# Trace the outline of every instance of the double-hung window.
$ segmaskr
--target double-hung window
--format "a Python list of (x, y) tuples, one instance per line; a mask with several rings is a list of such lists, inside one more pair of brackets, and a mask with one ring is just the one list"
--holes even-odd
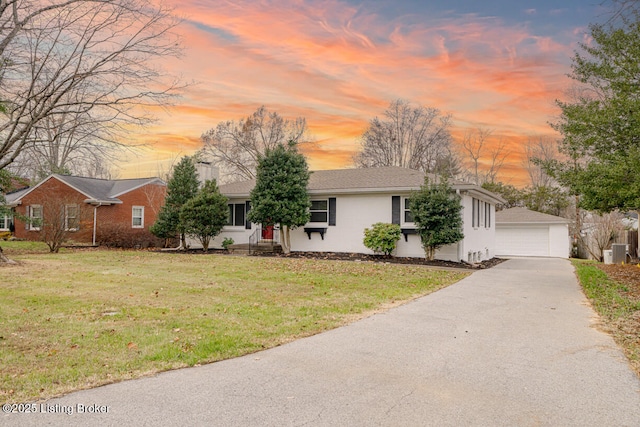
[(328, 205), (328, 200), (312, 200), (311, 203), (310, 213), (311, 215), (310, 222), (317, 223), (328, 223), (328, 214), (329, 210)]
[(0, 231), (8, 231), (10, 228), (11, 220), (11, 216), (7, 215), (0, 214)]
[(39, 231), (43, 221), (43, 209), (41, 205), (32, 205), (28, 207), (28, 230)]
[(411, 224), (415, 222), (412, 214), (410, 208), (410, 199), (408, 198), (404, 198), (403, 213), (403, 222), (409, 224)]
[(132, 228), (144, 228), (144, 207), (142, 206), (133, 206), (132, 209)]
[(79, 208), (77, 204), (65, 205), (65, 230), (70, 231), (77, 231), (79, 228)]

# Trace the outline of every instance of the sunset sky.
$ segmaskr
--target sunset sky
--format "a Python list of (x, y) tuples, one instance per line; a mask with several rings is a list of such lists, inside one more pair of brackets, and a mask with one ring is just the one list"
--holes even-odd
[(398, 98), (453, 114), (454, 136), (459, 137), (467, 130), (479, 127), (492, 130), (494, 138), (507, 141), (512, 155), (500, 178), (516, 185), (526, 184), (522, 171), (522, 145), (529, 137), (555, 136), (548, 124), (558, 113), (554, 103), (572, 83), (566, 76), (578, 42), (587, 42), (588, 23), (604, 20), (599, 0), (474, 1), (470, 0), (429, 1), (389, 0), (259, 0), (170, 0), (185, 20), (180, 28), (185, 48), (184, 58), (163, 64), (168, 70), (194, 82), (170, 112), (158, 114), (159, 122), (139, 138), (148, 145), (120, 165), (120, 177), (155, 176), (179, 156), (192, 154), (201, 147), (200, 135), (221, 121), (246, 117), (263, 105), (287, 118), (305, 117), (318, 148), (307, 156), (311, 169), (350, 168), (352, 156), (359, 146), (358, 138), (374, 116), (381, 116), (390, 102)]

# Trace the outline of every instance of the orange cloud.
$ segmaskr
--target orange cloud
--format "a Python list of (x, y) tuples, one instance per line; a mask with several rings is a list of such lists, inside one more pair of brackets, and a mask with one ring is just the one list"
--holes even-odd
[[(508, 25), (493, 17), (446, 14), (433, 21), (429, 16), (386, 18), (364, 4), (357, 7), (338, 0), (316, 1), (242, 1), (209, 3), (201, 0), (186, 0), (177, 4), (178, 11), (187, 17), (182, 29), (185, 47), (184, 59), (165, 62), (168, 69), (196, 83), (186, 89), (180, 102), (139, 140), (150, 142), (158, 150), (151, 158), (198, 150), (200, 135), (221, 121), (246, 117), (262, 104), (286, 117), (304, 116), (316, 140), (316, 148), (308, 153), (311, 165), (317, 168), (350, 166), (353, 153), (358, 149), (358, 138), (371, 118), (382, 115), (391, 100), (402, 98), (452, 114), (457, 128), (464, 129), (481, 126), (493, 129), (494, 134), (523, 139), (533, 135), (553, 133), (547, 124), (556, 112), (553, 102), (568, 84), (566, 76), (570, 57), (581, 35), (576, 31), (571, 42), (562, 42), (550, 37), (537, 35), (524, 25)], [(510, 166), (516, 171), (521, 161), (514, 156)]]

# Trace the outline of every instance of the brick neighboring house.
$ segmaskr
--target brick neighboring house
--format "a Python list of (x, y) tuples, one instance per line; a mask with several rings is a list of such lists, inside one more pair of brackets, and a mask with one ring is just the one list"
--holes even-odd
[[(151, 178), (108, 180), (53, 174), (35, 186), (5, 195), (7, 203), (14, 211), (14, 234), (16, 238), (31, 240), (40, 240), (38, 220), (48, 223), (53, 215), (60, 215), (66, 229), (69, 233), (69, 239), (77, 243), (96, 244), (109, 238), (109, 234), (117, 234), (120, 239), (124, 238), (134, 242), (138, 239), (149, 239), (149, 228), (155, 221), (166, 195), (166, 184), (160, 178)], [(30, 218), (32, 221), (23, 221), (20, 216)]]

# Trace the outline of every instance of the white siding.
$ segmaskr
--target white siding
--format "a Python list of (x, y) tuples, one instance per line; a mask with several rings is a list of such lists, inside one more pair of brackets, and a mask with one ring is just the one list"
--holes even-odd
[[(373, 253), (363, 245), (364, 229), (377, 222), (392, 223), (392, 196), (401, 196), (401, 202), (409, 193), (378, 193), (374, 194), (344, 195), (329, 194), (321, 196), (312, 195), (311, 200), (327, 199), (331, 197), (336, 197), (336, 226), (318, 223), (308, 223), (306, 227), (327, 227), (323, 240), (319, 233), (312, 233), (310, 239), (304, 231), (304, 226), (291, 231), (291, 245), (293, 251)], [(493, 205), (490, 206), (491, 222), (489, 229), (482, 225), (475, 228), (471, 226), (472, 198), (468, 195), (463, 195), (464, 238), (461, 242), (441, 248), (436, 254), (436, 258), (444, 260), (476, 262), (494, 257), (495, 231), (495, 210)], [(403, 235), (398, 242), (394, 255), (401, 257), (424, 257), (425, 254), (418, 235), (408, 235), (406, 242)], [(235, 243), (248, 243), (250, 236), (257, 228), (253, 224), (250, 230), (240, 227), (225, 227), (220, 235), (211, 243), (211, 247), (220, 247), (224, 238), (232, 238)], [(413, 228), (414, 224), (400, 224), (404, 228)], [(241, 203), (245, 200), (230, 200), (229, 203)], [(192, 246), (197, 247), (199, 243), (191, 241)]]
[[(459, 244), (459, 260), (472, 263), (492, 258), (495, 256), (495, 206), (490, 204), (490, 220), (489, 227), (485, 227), (484, 221), (475, 227), (473, 225), (473, 220), (472, 216), (473, 212), (473, 197), (466, 195), (462, 198), (463, 210), (463, 224), (464, 239)], [(484, 208), (482, 211), (482, 218), (484, 218)], [(489, 203), (484, 200), (479, 199), (484, 203)]]
[(550, 224), (550, 251), (549, 256), (554, 257), (567, 258), (570, 256), (571, 248), (571, 241), (568, 224)]

